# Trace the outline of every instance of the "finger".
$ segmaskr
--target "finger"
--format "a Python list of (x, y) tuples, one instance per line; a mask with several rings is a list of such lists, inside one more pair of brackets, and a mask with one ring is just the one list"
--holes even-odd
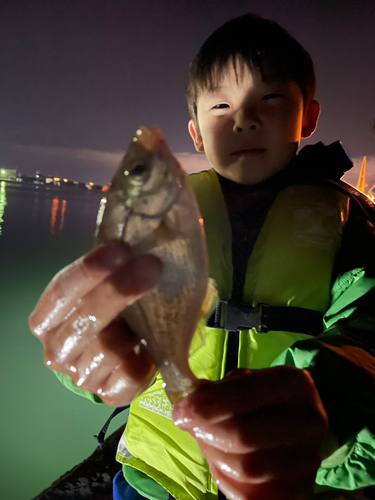
[(140, 346), (135, 347), (136, 338), (130, 334), (128, 327), (118, 321), (114, 321), (107, 326), (91, 343), (81, 356), (73, 362), (74, 372), (73, 380), (79, 386), (91, 392), (97, 392), (98, 389), (103, 387), (114, 370), (122, 366), (122, 370), (125, 375), (139, 382), (141, 387), (145, 382), (144, 378), (148, 376), (153, 364), (152, 359), (148, 352)]
[(236, 481), (245, 483), (258, 484), (277, 480), (293, 482), (304, 482), (313, 484), (321, 459), (317, 453), (308, 448), (282, 448), (270, 450), (262, 450), (257, 452), (244, 454), (236, 454), (226, 453), (206, 445), (204, 453), (209, 463), (214, 465), (218, 469), (227, 477)]
[[(179, 423), (184, 423), (187, 429), (193, 420), (195, 426), (205, 422), (216, 423), (242, 413), (249, 413), (265, 407), (270, 407), (298, 399), (302, 401), (320, 400), (312, 379), (308, 372), (288, 365), (260, 370), (247, 370), (243, 369), (237, 370), (220, 381), (213, 383), (202, 383), (195, 392), (182, 399), (174, 408), (174, 419)], [(320, 407), (323, 414), (325, 409)]]
[(94, 338), (102, 330), (127, 307), (136, 301), (141, 295), (155, 284), (161, 273), (161, 265), (159, 260), (150, 255), (144, 255), (133, 259), (115, 273), (111, 275), (85, 296), (77, 307), (65, 320), (62, 324), (48, 334), (44, 339), (45, 349), (45, 362), (51, 368), (59, 371), (68, 369), (76, 358), (81, 355)]
[(125, 265), (130, 260), (130, 251), (129, 246), (121, 242), (111, 242), (105, 245), (100, 245), (62, 270), (54, 277), (41, 296), (36, 307), (29, 317), (29, 325), (31, 330), (35, 335), (40, 336), (46, 332), (56, 327), (72, 309), (77, 302), (111, 274), (115, 270)]
[(123, 322), (116, 320), (107, 325), (98, 335), (93, 337), (86, 349), (73, 360), (70, 368), (73, 374), (72, 378), (76, 385), (95, 393), (97, 389), (102, 386), (104, 382), (115, 368), (121, 365), (121, 362), (127, 357), (134, 346), (133, 336), (130, 331)]
[(284, 404), (246, 414), (241, 414), (215, 424), (200, 422), (204, 425), (199, 425), (198, 418), (190, 432), (198, 441), (202, 441), (214, 448), (227, 452), (241, 454), (261, 450), (297, 446), (301, 443), (307, 447), (318, 448), (322, 442), (326, 432), (325, 422), (320, 417), (310, 406)]
[(212, 465), (210, 466), (213, 477), (218, 487), (227, 498), (235, 500), (307, 500), (312, 492), (313, 484), (308, 484), (303, 481), (288, 481), (282, 480), (268, 481), (260, 484), (242, 483), (235, 480), (224, 475), (221, 470)]
[(132, 351), (124, 363), (117, 367), (103, 384), (96, 392), (104, 402), (111, 406), (120, 406), (128, 404), (139, 394), (145, 390), (150, 385), (156, 374), (156, 369), (149, 355), (145, 352), (145, 348), (140, 343), (140, 349)]
[(208, 462), (210, 467), (211, 472), (214, 480), (218, 488), (228, 499), (235, 500), (255, 500), (254, 494), (257, 490), (257, 486), (253, 484), (244, 483), (240, 483), (235, 479), (231, 478), (223, 474), (223, 472), (212, 463)]
[[(100, 333), (100, 340), (104, 349), (119, 356), (124, 365), (123, 369), (129, 377), (140, 380), (148, 376), (147, 374), (151, 371), (156, 372), (156, 368), (153, 364), (153, 359), (142, 342), (136, 336), (129, 328), (123, 319), (122, 323), (118, 323), (119, 329), (110, 332), (106, 330)], [(124, 330), (126, 330), (126, 340), (124, 340)]]

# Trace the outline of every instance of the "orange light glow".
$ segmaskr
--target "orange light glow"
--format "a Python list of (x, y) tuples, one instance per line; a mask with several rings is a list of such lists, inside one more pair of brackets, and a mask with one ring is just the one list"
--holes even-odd
[(56, 177), (54, 177), (55, 182), (56, 181), (60, 181), (60, 178)]
[(54, 232), (56, 221), (57, 212), (59, 207), (59, 200), (57, 197), (52, 200), (51, 213), (50, 229), (53, 234)]
[(62, 228), (63, 230), (65, 216), (66, 206), (66, 199), (62, 200), (61, 211), (60, 222), (59, 231), (61, 232)]
[(92, 186), (95, 184), (93, 182), (89, 182), (89, 185)]
[(66, 178), (62, 179), (65, 181), (63, 182), (68, 182), (68, 179), (64, 179)]
[(106, 185), (102, 187), (102, 192), (104, 192), (108, 191), (109, 187)]

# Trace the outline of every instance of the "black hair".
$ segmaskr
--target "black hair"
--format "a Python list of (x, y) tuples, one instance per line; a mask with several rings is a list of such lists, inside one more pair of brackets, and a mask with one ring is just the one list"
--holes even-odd
[(246, 14), (229, 21), (212, 33), (203, 45), (193, 61), (190, 70), (186, 92), (186, 96), (190, 115), (197, 126), (197, 99), (200, 91), (212, 91), (217, 87), (223, 72), (230, 62), (232, 63), (236, 74), (238, 61), (242, 61), (250, 70), (259, 69), (264, 80), (272, 80), (293, 81), (297, 83), (301, 90), (305, 102), (314, 96), (316, 84), (314, 66), (311, 58), (307, 51), (283, 28), (278, 24), (254, 14)]

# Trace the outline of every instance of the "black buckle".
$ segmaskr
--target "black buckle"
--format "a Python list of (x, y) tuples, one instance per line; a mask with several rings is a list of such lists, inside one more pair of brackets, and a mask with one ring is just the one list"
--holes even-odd
[(264, 323), (264, 311), (267, 305), (263, 304), (258, 304), (254, 307), (245, 304), (240, 306), (230, 301), (221, 300), (219, 303), (213, 315), (209, 319), (207, 323), (208, 328), (223, 329), (229, 331), (235, 331), (255, 329), (256, 333), (267, 333), (268, 329)]

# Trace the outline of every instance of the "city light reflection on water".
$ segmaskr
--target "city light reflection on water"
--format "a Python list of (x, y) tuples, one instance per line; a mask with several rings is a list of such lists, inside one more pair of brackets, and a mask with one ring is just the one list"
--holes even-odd
[(57, 196), (52, 201), (51, 208), (51, 212), (50, 231), (54, 235), (56, 226), (56, 221), (59, 216), (60, 222), (58, 226), (58, 231), (61, 232), (64, 226), (65, 214), (67, 202), (65, 199), (60, 200)]
[(20, 235), (25, 239), (30, 239), (34, 245), (38, 238), (57, 237), (69, 240), (75, 232), (89, 236), (94, 234), (96, 215), (102, 194), (98, 192), (90, 192), (85, 190), (67, 189), (49, 189), (31, 186), (21, 186), (3, 181), (0, 184), (0, 232), (2, 243), (6, 242), (19, 241)]

